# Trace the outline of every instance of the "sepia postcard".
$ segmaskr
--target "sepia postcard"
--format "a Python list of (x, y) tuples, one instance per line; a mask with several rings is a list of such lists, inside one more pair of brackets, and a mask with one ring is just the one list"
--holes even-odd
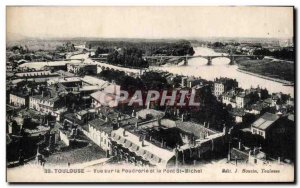
[(208, 183), (232, 182), (265, 183), (279, 182), (286, 183), (295, 183), (296, 146), (295, 117), (295, 90), (294, 7), (284, 6), (210, 6), (140, 6), (6, 6), (6, 181), (10, 183), (46, 183), (50, 182), (119, 183)]

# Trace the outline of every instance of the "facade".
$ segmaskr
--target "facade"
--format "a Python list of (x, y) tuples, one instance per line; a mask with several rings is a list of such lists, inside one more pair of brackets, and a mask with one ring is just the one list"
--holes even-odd
[(151, 166), (166, 167), (174, 165), (175, 157), (175, 152), (167, 150), (155, 145), (150, 142), (146, 141), (144, 138), (134, 134), (120, 127), (119, 129), (112, 131), (111, 135), (112, 149), (112, 153), (113, 155), (125, 160), (127, 162), (140, 166)]
[(233, 107), (231, 108), (236, 108), (237, 104), (236, 106), (236, 101), (234, 95), (235, 94), (229, 93), (226, 93), (222, 94), (222, 103), (227, 105), (231, 105)]
[(80, 73), (84, 73), (88, 75), (95, 74), (97, 74), (97, 65), (89, 64), (84, 64), (80, 63), (74, 64), (76, 63), (69, 63), (71, 64), (67, 64), (67, 71), (71, 73), (77, 74)]
[(30, 78), (45, 77), (56, 77), (60, 76), (56, 73), (52, 73), (49, 71), (33, 71), (29, 72), (25, 72), (17, 73), (14, 75), (19, 78)]
[(223, 94), (223, 93), (228, 91), (234, 88), (238, 87), (238, 83), (237, 81), (232, 79), (226, 78), (220, 77), (222, 78), (219, 78), (215, 79), (213, 87), (214, 87), (214, 95), (218, 97)]
[(11, 105), (19, 107), (24, 107), (28, 106), (28, 93), (18, 93), (12, 94), (12, 92), (9, 96), (9, 101)]
[(111, 133), (113, 130), (113, 126), (105, 121), (98, 118), (88, 122), (88, 125), (83, 127), (83, 133), (97, 145), (106, 152), (107, 156), (111, 155), (111, 148), (110, 137)]
[(57, 120), (60, 120), (61, 116), (66, 110), (64, 100), (58, 97), (52, 97), (40, 95), (35, 95), (37, 96), (30, 96), (29, 99), (29, 108), (33, 109), (37, 111), (45, 113), (49, 113), (54, 116), (55, 116)]
[(248, 104), (249, 100), (250, 100), (248, 96), (243, 93), (239, 94), (236, 96), (236, 107), (239, 108), (243, 108)]

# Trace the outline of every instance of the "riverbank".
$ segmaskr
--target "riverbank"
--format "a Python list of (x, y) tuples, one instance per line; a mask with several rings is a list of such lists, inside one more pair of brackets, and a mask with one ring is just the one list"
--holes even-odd
[(261, 78), (268, 80), (274, 81), (280, 83), (287, 85), (292, 85), (292, 87), (294, 83), (289, 81), (284, 80), (270, 77), (254, 73), (244, 70), (243, 70), (240, 68), (238, 68), (237, 71), (247, 74)]
[(237, 66), (238, 64), (239, 69), (259, 75), (264, 76), (267, 78), (271, 78), (275, 80), (282, 80), (279, 82), (285, 82), (285, 81), (294, 83), (295, 73), (294, 64), (285, 62), (286, 61), (278, 61), (271, 59), (267, 58), (261, 59), (253, 59), (241, 58), (237, 58), (236, 60)]

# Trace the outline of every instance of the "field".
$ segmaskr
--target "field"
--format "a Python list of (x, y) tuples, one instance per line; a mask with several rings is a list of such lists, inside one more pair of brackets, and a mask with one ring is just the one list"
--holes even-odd
[(247, 71), (265, 76), (294, 82), (295, 72), (294, 67), (294, 63), (290, 63), (283, 61), (273, 61), (272, 59), (268, 59), (264, 58), (263, 60), (251, 60), (244, 58), (240, 58), (236, 60), (239, 67), (239, 69)]

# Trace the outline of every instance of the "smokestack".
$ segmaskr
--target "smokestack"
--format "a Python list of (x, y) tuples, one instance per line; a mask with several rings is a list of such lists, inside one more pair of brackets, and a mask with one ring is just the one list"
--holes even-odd
[(144, 142), (144, 138), (142, 138), (142, 147), (146, 146), (145, 145)]
[(251, 149), (248, 154), (248, 162), (250, 162), (251, 156)]

